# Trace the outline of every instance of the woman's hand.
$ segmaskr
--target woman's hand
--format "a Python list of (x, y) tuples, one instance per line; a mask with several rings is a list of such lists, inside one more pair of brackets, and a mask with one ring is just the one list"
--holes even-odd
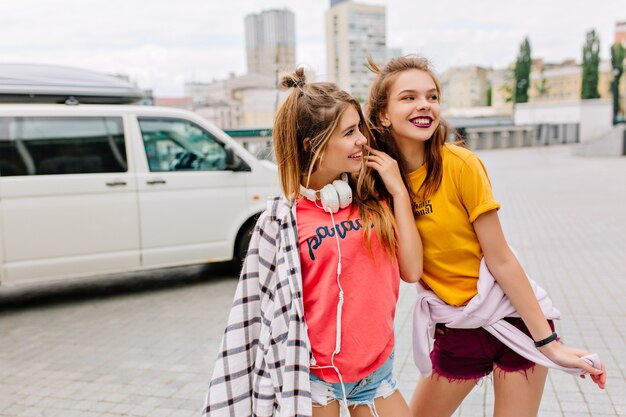
[(407, 282), (413, 283), (418, 281), (422, 274), (423, 266), (423, 252), (421, 240), (415, 222), (412, 210), (410, 197), (402, 179), (399, 167), (396, 161), (384, 152), (375, 150), (368, 146), (364, 146), (370, 153), (366, 158), (366, 166), (377, 171), (381, 178), (387, 190), (393, 199), (393, 212), (397, 228), (397, 256), (401, 278)]
[(363, 146), (369, 151), (369, 155), (366, 156), (366, 166), (371, 168), (377, 171), (390, 195), (395, 198), (400, 195), (409, 195), (403, 182), (399, 167), (397, 161), (385, 153), (374, 149), (367, 145)]
[[(599, 388), (604, 389), (606, 381), (606, 372), (604, 364), (601, 364), (601, 369), (596, 369), (581, 357), (591, 354), (589, 352), (564, 345), (557, 341), (554, 341), (538, 349), (544, 354), (544, 355), (557, 364), (565, 367), (574, 368), (578, 368), (588, 372), (593, 382), (597, 384)], [(586, 377), (581, 374), (582, 379)]]

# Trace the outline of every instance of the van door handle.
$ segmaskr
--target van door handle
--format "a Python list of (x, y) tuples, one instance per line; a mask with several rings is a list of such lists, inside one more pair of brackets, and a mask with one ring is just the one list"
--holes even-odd
[(107, 181), (106, 186), (113, 187), (120, 186), (124, 186), (128, 184), (124, 181), (118, 180), (114, 180), (116, 181), (108, 182)]
[(155, 180), (150, 180), (145, 183), (149, 185), (162, 184), (166, 184), (166, 181), (162, 179), (153, 179)]

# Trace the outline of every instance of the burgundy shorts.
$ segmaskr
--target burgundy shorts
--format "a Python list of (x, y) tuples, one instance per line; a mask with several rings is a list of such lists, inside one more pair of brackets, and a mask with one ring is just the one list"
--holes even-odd
[[(519, 355), (509, 348), (483, 328), (471, 329), (457, 329), (449, 328), (442, 324), (436, 324), (435, 339), (433, 349), (430, 355), (434, 373), (452, 380), (463, 380), (478, 379), (492, 372), (494, 365), (504, 372), (512, 372), (525, 371), (534, 367), (535, 363)], [(504, 318), (511, 324), (526, 334), (531, 335), (521, 318)], [(549, 321), (550, 327), (554, 330), (553, 322)]]

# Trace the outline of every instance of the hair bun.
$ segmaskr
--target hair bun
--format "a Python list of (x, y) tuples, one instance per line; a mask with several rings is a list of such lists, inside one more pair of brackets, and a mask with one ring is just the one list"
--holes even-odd
[(279, 86), (285, 88), (302, 88), (306, 83), (306, 77), (304, 73), (304, 68), (300, 67), (293, 72), (289, 74), (284, 75), (281, 80)]
[(300, 79), (298, 79), (286, 78), (284, 82), (283, 83), (286, 87), (291, 88), (297, 87), (301, 88), (305, 85), (305, 81)]

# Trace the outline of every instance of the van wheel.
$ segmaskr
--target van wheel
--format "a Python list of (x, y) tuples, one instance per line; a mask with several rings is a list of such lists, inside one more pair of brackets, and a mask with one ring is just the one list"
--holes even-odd
[(234, 262), (237, 267), (241, 267), (245, 259), (251, 238), (255, 227), (255, 223), (253, 222), (243, 227), (239, 234), (238, 239), (236, 246), (235, 253)]

